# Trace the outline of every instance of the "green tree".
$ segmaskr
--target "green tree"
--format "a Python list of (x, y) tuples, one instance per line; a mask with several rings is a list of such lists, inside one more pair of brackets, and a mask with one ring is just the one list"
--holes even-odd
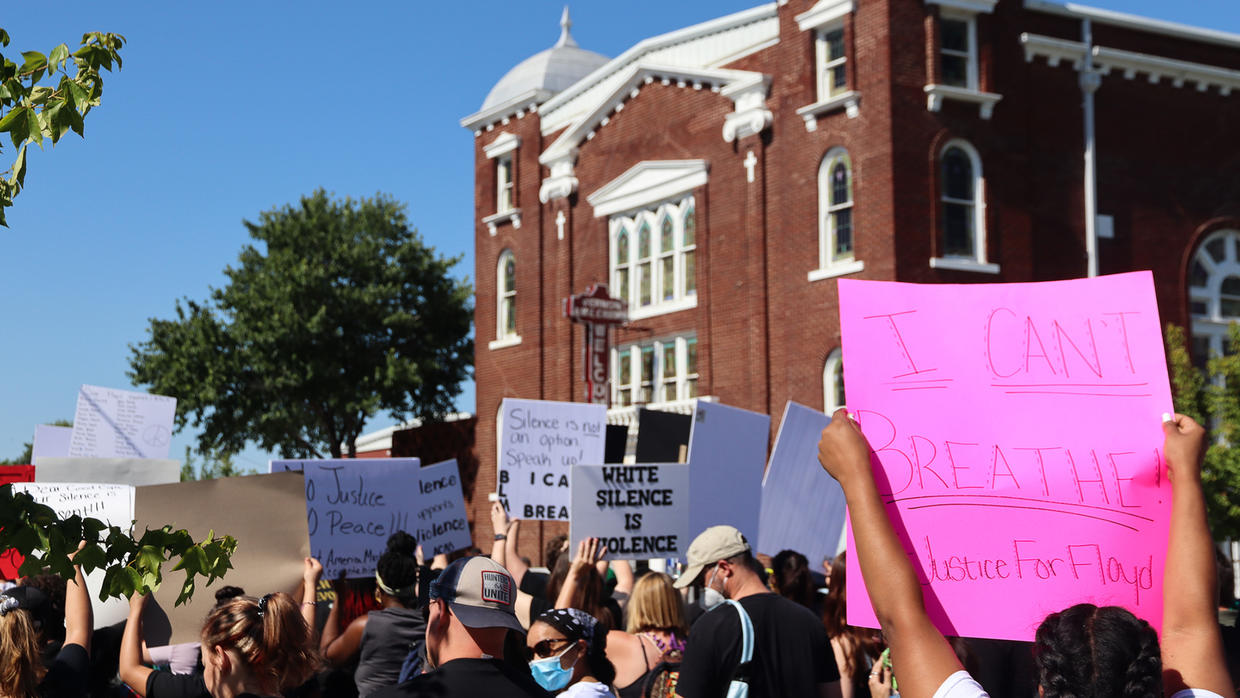
[(382, 194), (368, 200), (335, 199), (320, 189), (297, 204), (262, 213), (258, 223), (243, 222), (257, 244), (243, 247), (238, 266), (224, 269), (229, 282), (201, 303), (186, 299), (176, 304), (174, 320), (151, 319), (146, 342), (131, 348), (130, 379), (156, 393), (177, 397), (177, 430), (189, 424), (201, 429), (197, 447), (200, 453), (236, 453), (250, 440), (287, 458), (340, 457), (344, 447), (351, 456), (368, 418), (385, 410), (395, 419), (434, 419), (450, 411), (472, 360), (470, 285), (449, 275), (459, 258), (440, 258), (407, 223), (405, 206)]
[[(121, 67), (120, 51), (126, 40), (119, 34), (91, 32), (82, 36), (80, 47), (71, 54), (67, 45), (62, 43), (45, 55), (37, 51), (22, 51), (22, 63), (18, 64), (0, 53), (0, 133), (7, 132), (17, 155), (9, 169), (0, 173), (0, 225), (5, 225), (5, 211), (23, 187), (27, 166), (27, 146), (33, 142), (41, 148), (47, 139), (54, 145), (69, 130), (84, 136), (84, 117), (94, 107), (99, 105), (103, 87), (101, 71)], [(0, 27), (0, 48), (8, 47), (10, 40), (9, 35)], [(46, 77), (49, 84), (41, 84)]]
[(1204, 373), (1193, 365), (1183, 329), (1171, 324), (1164, 329), (1174, 393), (1174, 404), (1177, 412), (1191, 416), (1210, 430), (1212, 439), (1205, 456), (1202, 479), (1211, 531), (1218, 538), (1240, 538), (1240, 352), (1240, 324), (1233, 323), (1229, 329), (1226, 354), (1208, 357)]
[(231, 454), (220, 454), (212, 452), (204, 455), (200, 462), (196, 463), (190, 446), (186, 446), (185, 453), (185, 460), (181, 469), (180, 478), (181, 482), (200, 480), (207, 480), (256, 474), (253, 469), (238, 467), (234, 462)]

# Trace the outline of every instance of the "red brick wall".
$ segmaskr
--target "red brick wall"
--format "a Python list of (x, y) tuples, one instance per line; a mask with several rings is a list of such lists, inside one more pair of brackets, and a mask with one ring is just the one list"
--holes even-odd
[[(495, 490), (495, 415), (503, 396), (581, 401), (581, 330), (560, 316), (561, 299), (608, 278), (608, 220), (595, 217), (586, 197), (643, 160), (704, 159), (709, 163), (709, 183), (697, 190), (697, 308), (634, 322), (613, 334), (615, 344), (692, 331), (699, 340), (699, 391), (732, 405), (771, 414), (774, 431), (787, 399), (821, 407), (823, 362), (840, 343), (835, 280), (807, 281), (818, 260), (817, 172), (827, 150), (846, 147), (854, 166), (854, 251), (866, 268), (854, 278), (963, 283), (1048, 280), (1081, 276), (1086, 272), (1083, 184), (1083, 118), (1077, 72), (1067, 65), (1051, 68), (1042, 57), (1026, 63), (1019, 37), (1022, 31), (1079, 41), (1079, 21), (1025, 10), (1019, 2), (1002, 2), (978, 20), (981, 89), (1003, 95), (990, 120), (981, 119), (977, 105), (945, 100), (940, 113), (927, 111), (924, 88), (937, 70), (935, 6), (919, 0), (861, 0), (845, 24), (850, 87), (861, 94), (857, 119), (840, 110), (819, 117), (816, 131), (808, 132), (796, 109), (816, 102), (814, 32), (802, 32), (794, 21), (814, 0), (791, 0), (779, 8), (780, 43), (724, 66), (769, 74), (772, 126), (733, 145), (722, 141), (723, 117), (734, 109), (731, 100), (710, 91), (652, 83), (579, 146), (576, 195), (539, 206), (537, 192), (546, 171), (536, 157), (553, 139), (539, 136), (537, 115), (530, 115), (477, 137), (476, 218), (494, 211), (494, 173), (481, 148), (505, 129), (522, 137), (517, 172), (522, 227), (501, 226), (495, 238), (477, 224), (477, 356), (479, 494)], [(1111, 74), (1097, 93), (1098, 211), (1115, 217), (1116, 238), (1098, 244), (1102, 273), (1153, 268), (1164, 321), (1186, 322), (1186, 262), (1199, 238), (1223, 226), (1240, 226), (1240, 96), (1219, 94)], [(1001, 266), (998, 276), (929, 268), (938, 246), (938, 152), (951, 137), (967, 140), (980, 153), (985, 178), (988, 260)], [(1096, 44), (1240, 70), (1240, 50), (1095, 24)], [(493, 351), (486, 347), (495, 334), (495, 263), (504, 247), (516, 252), (520, 345)], [(538, 560), (543, 541), (566, 527), (547, 524), (522, 531), (522, 551)], [(491, 545), (486, 497), (475, 496), (476, 537), (484, 551)], [(743, 160), (751, 149), (758, 160), (755, 183), (747, 183)], [(565, 240), (556, 240), (555, 215), (562, 210), (568, 218)]]

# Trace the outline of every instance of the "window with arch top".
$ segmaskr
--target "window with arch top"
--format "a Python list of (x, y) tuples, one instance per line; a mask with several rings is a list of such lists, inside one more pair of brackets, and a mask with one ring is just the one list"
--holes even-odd
[(497, 323), (496, 328), (496, 338), (488, 347), (494, 349), (519, 343), (521, 338), (517, 332), (516, 317), (516, 269), (515, 256), (511, 250), (504, 250), (500, 255), (497, 263), (496, 282)]
[(853, 167), (846, 149), (836, 147), (828, 151), (821, 162), (818, 173), (819, 227), (819, 241), (818, 268), (808, 274), (810, 281), (852, 273), (864, 269), (864, 264), (856, 259), (855, 250)]
[(1209, 357), (1223, 355), (1229, 325), (1240, 320), (1240, 230), (1228, 229), (1215, 232), (1205, 239), (1195, 252), (1189, 267), (1188, 292), (1190, 303), (1192, 350), (1194, 362), (1203, 369)]
[(998, 273), (999, 267), (987, 260), (985, 186), (981, 159), (975, 148), (966, 141), (955, 139), (946, 143), (939, 153), (938, 168), (939, 207), (937, 241), (938, 256), (930, 260), (930, 267), (989, 273)]

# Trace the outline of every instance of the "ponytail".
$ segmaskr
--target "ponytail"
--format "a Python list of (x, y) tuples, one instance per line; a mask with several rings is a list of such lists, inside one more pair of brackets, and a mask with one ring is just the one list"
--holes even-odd
[(262, 688), (273, 693), (301, 685), (317, 670), (319, 663), (317, 652), (310, 647), (311, 632), (301, 615), (299, 607), (287, 593), (268, 594), (258, 600), (248, 597), (233, 598), (215, 607), (205, 621), (202, 636), (204, 649), (218, 646), (236, 652)]
[(6, 596), (0, 596), (0, 694), (20, 698), (37, 696), (37, 689), (46, 671), (41, 660), (39, 634), (29, 613), (18, 608), (16, 599)]

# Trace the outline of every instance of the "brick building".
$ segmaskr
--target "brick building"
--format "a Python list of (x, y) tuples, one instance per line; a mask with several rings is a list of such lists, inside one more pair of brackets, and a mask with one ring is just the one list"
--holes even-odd
[[(639, 42), (611, 61), (575, 46), (566, 20), (560, 42), (518, 66), (496, 85), (480, 110), (461, 122), (475, 134), (477, 452), (481, 463), (475, 493), (494, 491), (497, 413), (502, 397), (582, 400), (582, 329), (561, 316), (561, 300), (600, 281), (629, 301), (630, 323), (612, 332), (611, 421), (631, 421), (636, 403), (685, 412), (693, 399), (712, 399), (779, 417), (787, 399), (830, 410), (842, 400), (836, 277), (919, 282), (971, 283), (1049, 280), (1152, 268), (1163, 320), (1192, 326), (1196, 354), (1219, 348), (1226, 324), (1240, 309), (1240, 36), (1040, 0), (782, 0)], [(472, 497), (477, 540), (490, 540), (486, 496)], [(533, 536), (551, 534), (551, 524), (528, 532), (524, 550), (536, 555)]]

